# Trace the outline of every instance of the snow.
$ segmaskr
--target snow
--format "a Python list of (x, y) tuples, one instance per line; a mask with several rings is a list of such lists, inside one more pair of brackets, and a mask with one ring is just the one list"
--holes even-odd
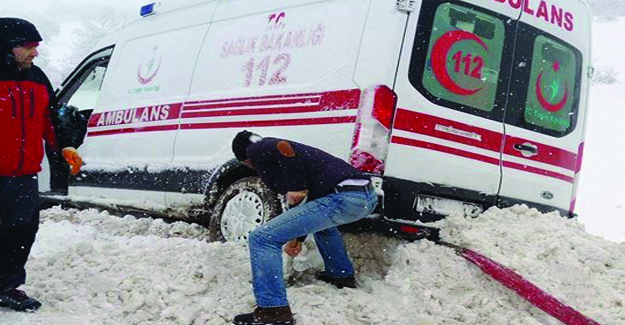
[(625, 158), (625, 152), (622, 148), (621, 142), (625, 139), (625, 129), (622, 122), (625, 118), (625, 62), (622, 58), (625, 48), (625, 42), (614, 42), (614, 31), (625, 31), (625, 17), (615, 22), (593, 23), (593, 65), (598, 69), (609, 67), (613, 68), (617, 74), (617, 84), (594, 84), (591, 88), (585, 145), (577, 199), (576, 213), (580, 215), (580, 221), (586, 225), (587, 231), (613, 241), (625, 243), (625, 170), (622, 163)]
[[(35, 313), (17, 313), (0, 308), (1, 324), (229, 324), (236, 314), (250, 311), (254, 304), (248, 253), (244, 243), (207, 243), (207, 229), (197, 225), (180, 222), (168, 224), (159, 219), (126, 217), (120, 218), (94, 210), (65, 210), (55, 207), (42, 212), (41, 229), (27, 265), (28, 281), (22, 288), (43, 302), (43, 307)], [(333, 324), (560, 324), (557, 320), (526, 302), (447, 248), (426, 241), (412, 242), (370, 234), (346, 234), (345, 240), (357, 271), (358, 289), (337, 289), (313, 278), (314, 271), (322, 267), (321, 261), (310, 241), (307, 255), (291, 262), (300, 271), (288, 270), (290, 277), (288, 295), (299, 325)], [(444, 240), (473, 249), (509, 267), (565, 303), (603, 324), (625, 324), (625, 244), (617, 244), (586, 233), (577, 221), (565, 219), (556, 214), (543, 214), (522, 205), (507, 209), (490, 209), (478, 218), (469, 220), (458, 216), (442, 221)]]

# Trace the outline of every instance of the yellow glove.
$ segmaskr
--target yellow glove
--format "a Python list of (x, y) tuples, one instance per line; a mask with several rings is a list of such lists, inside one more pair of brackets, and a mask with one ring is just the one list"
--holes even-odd
[(62, 150), (63, 159), (64, 158), (71, 167), (71, 169), (70, 174), (75, 175), (79, 172), (81, 167), (83, 163), (82, 158), (78, 153), (76, 149), (72, 147), (67, 147)]

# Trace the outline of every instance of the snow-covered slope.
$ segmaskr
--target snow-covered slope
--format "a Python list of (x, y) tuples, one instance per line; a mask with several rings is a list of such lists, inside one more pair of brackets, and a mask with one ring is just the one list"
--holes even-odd
[[(41, 300), (44, 306), (37, 313), (25, 314), (0, 309), (0, 323), (8, 325), (27, 324), (230, 324), (235, 314), (251, 311), (254, 301), (251, 291), (249, 259), (245, 244), (207, 243), (205, 228), (180, 222), (169, 225), (160, 220), (113, 217), (93, 210), (79, 211), (54, 208), (43, 211), (41, 229), (28, 264), (28, 284), (22, 288)], [(555, 319), (521, 299), (512, 292), (491, 279), (448, 248), (424, 241), (414, 243), (369, 234), (344, 236), (357, 269), (358, 289), (338, 289), (313, 279), (312, 274), (322, 266), (313, 249), (297, 263), (299, 272), (287, 271), (291, 276), (288, 294), (299, 325), (387, 324), (391, 325), (442, 324), (560, 324)], [(565, 303), (603, 324), (625, 324), (625, 246), (587, 234), (578, 222), (519, 206), (508, 209), (491, 209), (475, 220), (452, 217), (444, 222), (444, 238), (450, 242), (467, 246), (508, 266)]]

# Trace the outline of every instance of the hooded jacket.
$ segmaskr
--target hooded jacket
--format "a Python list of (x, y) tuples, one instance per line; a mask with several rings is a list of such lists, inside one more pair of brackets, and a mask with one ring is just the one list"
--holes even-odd
[(57, 102), (51, 83), (41, 69), (33, 65), (31, 68), (18, 71), (12, 49), (28, 42), (38, 42), (42, 40), (34, 25), (24, 20), (16, 18), (0, 18), (0, 131), (0, 176), (18, 176), (38, 173), (41, 169), (41, 163), (43, 156), (43, 139), (55, 149), (63, 148), (63, 143), (57, 143), (51, 116), (52, 110), (56, 108)]

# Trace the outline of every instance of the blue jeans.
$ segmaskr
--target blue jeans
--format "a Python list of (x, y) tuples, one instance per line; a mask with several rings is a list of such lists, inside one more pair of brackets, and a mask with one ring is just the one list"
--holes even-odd
[(319, 251), (324, 261), (325, 271), (328, 275), (338, 278), (353, 276), (354, 269), (345, 249), (342, 237), (336, 226), (353, 222), (363, 218), (370, 214), (376, 207), (378, 199), (374, 190), (367, 190), (366, 192), (352, 191), (333, 193), (290, 209), (253, 231), (249, 238), (249, 244), (254, 293), (258, 306), (265, 308), (287, 306), (286, 288), (283, 277), (282, 247), (288, 241), (308, 234), (313, 233)]

